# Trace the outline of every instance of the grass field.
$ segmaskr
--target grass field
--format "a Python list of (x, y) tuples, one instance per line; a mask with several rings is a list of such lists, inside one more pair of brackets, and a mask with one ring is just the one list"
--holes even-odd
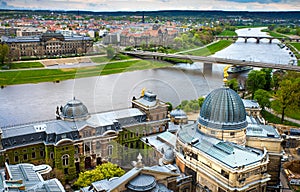
[(267, 29), (263, 30), (262, 31), (262, 32), (266, 32), (271, 36), (277, 38), (288, 37), (286, 36), (281, 34), (273, 31), (271, 31)]
[[(43, 68), (44, 66), (39, 62), (19, 62), (21, 63), (16, 63), (4, 64), (10, 67), (8, 68), (10, 69), (17, 69), (32, 68)], [(3, 66), (5, 65), (0, 65), (0, 69)]]
[(193, 55), (198, 56), (208, 56), (213, 54), (229, 46), (234, 42), (230, 40), (221, 40), (217, 42), (206, 47), (193, 51), (184, 53), (185, 54)]
[(225, 30), (218, 36), (237, 36), (237, 33), (235, 31)]
[(166, 67), (171, 65), (164, 62), (153, 61), (149, 60), (138, 60), (140, 61), (134, 60), (136, 61), (122, 61), (109, 64), (82, 68), (60, 69), (47, 69), (33, 70), (11, 71), (0, 71), (0, 86), (12, 85), (17, 84), (35, 83), (46, 82), (55, 82), (70, 79), (87, 77), (112, 74), (130, 71)]

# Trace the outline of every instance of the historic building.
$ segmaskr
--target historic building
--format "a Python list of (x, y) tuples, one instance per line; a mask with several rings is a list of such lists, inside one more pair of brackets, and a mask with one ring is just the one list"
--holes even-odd
[(139, 140), (142, 136), (165, 131), (167, 128), (167, 105), (163, 102), (157, 99), (155, 94), (147, 92), (137, 99), (133, 100), (133, 108), (119, 110), (101, 113), (90, 114), (86, 106), (80, 101), (75, 98), (67, 103), (64, 107), (57, 107), (56, 114), (56, 120), (47, 121), (10, 127), (2, 127), (0, 134), (1, 150), (0, 163), (3, 167), (5, 162), (13, 164), (30, 162), (36, 164), (46, 163), (55, 168), (62, 170), (66, 176), (67, 181), (75, 178), (77, 173), (85, 169), (88, 169), (106, 161), (114, 162), (126, 167), (135, 159), (138, 153), (142, 153), (146, 159), (151, 159), (150, 147)]
[(75, 35), (71, 36), (65, 36), (61, 34), (57, 33), (44, 33), (37, 36), (27, 36), (17, 37), (1, 36), (1, 42), (7, 44), (10, 48), (10, 55), (13, 60), (19, 60), (23, 56), (27, 56), (40, 58), (47, 57), (77, 54), (82, 54), (86, 53), (92, 47), (93, 43), (92, 39), (89, 37)]
[(178, 192), (192, 192), (192, 180), (191, 176), (187, 176), (181, 173), (176, 165), (172, 165), (174, 162), (174, 155), (172, 151), (166, 155), (164, 155), (163, 160), (164, 164), (147, 167), (143, 165), (142, 157), (139, 153), (138, 157), (138, 161), (134, 163), (134, 168), (133, 168), (121, 177), (114, 178), (107, 180), (107, 179), (94, 182), (88, 187), (82, 188), (79, 192), (128, 192), (151, 191)]
[(228, 88), (224, 87), (212, 91), (206, 98), (201, 108), (199, 118), (197, 124), (189, 124), (181, 127), (177, 133), (176, 152), (176, 161), (182, 172), (192, 175), (196, 191), (253, 191), (262, 192), (266, 191), (277, 190), (280, 183), (278, 176), (280, 169), (281, 146), (280, 144), (282, 140), (274, 127), (256, 124), (247, 116), (243, 102), (237, 93)]

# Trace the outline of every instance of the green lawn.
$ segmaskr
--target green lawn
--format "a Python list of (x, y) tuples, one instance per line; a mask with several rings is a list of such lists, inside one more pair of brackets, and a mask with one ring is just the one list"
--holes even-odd
[(111, 61), (127, 60), (133, 58), (133, 57), (126, 55), (121, 54), (117, 54), (114, 58), (110, 59), (106, 56), (92, 57), (91, 58), (92, 62), (97, 63), (103, 63)]
[(287, 36), (273, 31), (267, 30), (269, 29), (266, 29), (262, 30), (262, 32), (266, 32), (271, 36), (276, 38), (280, 38), (287, 37)]
[(225, 30), (218, 36), (237, 36), (237, 33), (235, 31)]
[(136, 61), (127, 61), (119, 62), (103, 65), (82, 68), (60, 69), (49, 69), (33, 70), (11, 71), (0, 71), (0, 86), (12, 85), (17, 84), (35, 83), (44, 82), (52, 82), (65, 80), (70, 79), (88, 77), (92, 76), (105, 75), (130, 71), (166, 67), (171, 65), (164, 62), (145, 60), (138, 60), (140, 61), (134, 60)]
[(217, 42), (206, 47), (193, 51), (184, 53), (185, 54), (193, 55), (198, 56), (208, 56), (213, 54), (229, 46), (234, 42), (230, 40), (221, 40)]
[(295, 47), (299, 52), (300, 50), (300, 43), (290, 43), (291, 45)]
[(42, 68), (45, 66), (43, 65), (39, 62), (21, 62), (19, 63), (13, 63), (2, 65), (0, 65), (0, 67), (4, 66), (3, 69), (4, 67), (5, 69), (5, 65), (10, 67), (8, 68), (11, 69), (17, 69), (32, 68)]

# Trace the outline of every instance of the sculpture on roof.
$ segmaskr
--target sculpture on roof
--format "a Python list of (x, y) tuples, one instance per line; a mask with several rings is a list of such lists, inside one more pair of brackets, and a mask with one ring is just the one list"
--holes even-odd
[(227, 65), (223, 70), (223, 74), (224, 78), (223, 80), (224, 84), (226, 84), (228, 76), (229, 76), (227, 70), (228, 72), (229, 67), (231, 67), (231, 65)]
[(146, 89), (144, 87), (141, 92), (141, 97), (144, 97)]

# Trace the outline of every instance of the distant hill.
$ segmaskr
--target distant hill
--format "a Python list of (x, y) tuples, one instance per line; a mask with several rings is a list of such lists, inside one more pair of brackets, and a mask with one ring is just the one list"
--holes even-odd
[(266, 12), (260, 11), (262, 12), (254, 11), (218, 11), (196, 10), (179, 10), (145, 11), (125, 11), (105, 12), (83, 11), (76, 10), (72, 11), (52, 10), (5, 10), (0, 10), (0, 14), (6, 13), (18, 13), (22, 12), (22, 13), (26, 12), (30, 14), (31, 13), (49, 14), (49, 12), (60, 13), (69, 14), (67, 13), (78, 15), (86, 15), (119, 16), (126, 16), (137, 15), (154, 16), (177, 17), (199, 17), (214, 18), (235, 17), (239, 17), (257, 19), (285, 19), (300, 20), (300, 11), (280, 11), (276, 12), (274, 11)]

